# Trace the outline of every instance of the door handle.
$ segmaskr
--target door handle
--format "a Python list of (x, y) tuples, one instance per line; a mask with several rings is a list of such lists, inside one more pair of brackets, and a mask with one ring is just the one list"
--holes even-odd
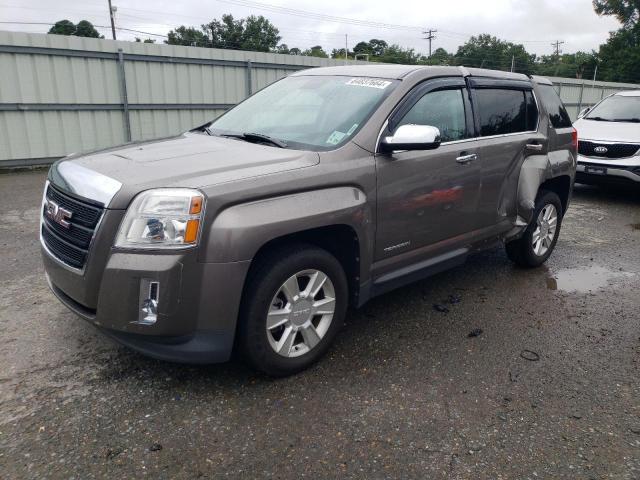
[(543, 150), (543, 145), (538, 143), (533, 143), (529, 144), (529, 143), (525, 145), (525, 148), (530, 151), (534, 151), (539, 152)]
[(477, 154), (473, 153), (474, 154), (465, 154), (460, 156), (456, 158), (456, 162), (460, 164), (466, 164), (471, 162), (477, 159)]

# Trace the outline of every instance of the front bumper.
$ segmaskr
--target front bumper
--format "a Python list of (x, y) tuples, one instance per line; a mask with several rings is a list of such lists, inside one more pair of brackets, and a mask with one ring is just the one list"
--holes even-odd
[(578, 155), (576, 174), (576, 182), (581, 183), (596, 183), (610, 181), (626, 183), (635, 183), (640, 182), (640, 157), (634, 157), (613, 160), (589, 157)]
[[(116, 341), (146, 355), (163, 360), (185, 363), (213, 363), (227, 361), (231, 355), (243, 285), (250, 262), (216, 263), (197, 263), (195, 250), (175, 254), (157, 253), (138, 253), (111, 251), (99, 281), (83, 279), (83, 274), (60, 267), (59, 262), (44, 248), (42, 253), (49, 286), (56, 297), (72, 311)], [(150, 280), (159, 283), (159, 298), (156, 323), (151, 324), (141, 323), (141, 284)], [(98, 288), (95, 308), (82, 303), (81, 299), (91, 297), (81, 289)], [(72, 284), (74, 288), (64, 288)]]

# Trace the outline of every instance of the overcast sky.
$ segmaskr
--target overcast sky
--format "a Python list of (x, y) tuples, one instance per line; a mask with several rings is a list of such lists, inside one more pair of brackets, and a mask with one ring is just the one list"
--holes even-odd
[[(612, 17), (599, 17), (594, 13), (591, 0), (447, 0), (443, 1), (411, 0), (391, 2), (387, 0), (370, 0), (366, 2), (350, 2), (342, 0), (260, 0), (260, 3), (325, 15), (389, 24), (393, 24), (395, 28), (364, 26), (309, 17), (302, 14), (291, 15), (256, 5), (246, 6), (248, 0), (112, 0), (117, 9), (116, 22), (119, 27), (134, 29), (161, 35), (182, 24), (197, 26), (228, 12), (240, 18), (253, 14), (266, 16), (280, 29), (281, 41), (291, 47), (307, 48), (320, 43), (326, 50), (344, 47), (346, 33), (349, 49), (362, 40), (378, 38), (423, 52), (428, 52), (427, 42), (422, 39), (421, 30), (431, 28), (439, 30), (433, 48), (443, 47), (452, 53), (473, 34), (490, 33), (508, 41), (524, 44), (529, 52), (548, 55), (553, 49), (550, 43), (558, 39), (565, 42), (561, 48), (567, 53), (597, 49), (608, 37), (609, 31), (619, 28), (618, 22)], [(75, 21), (86, 19), (97, 25), (109, 26), (107, 0), (0, 0), (0, 21), (51, 22), (64, 18)], [(49, 27), (44, 25), (20, 25), (0, 24), (0, 29), (46, 33)], [(131, 39), (137, 34), (118, 31), (118, 38)], [(110, 29), (98, 28), (106, 38), (110, 38)], [(161, 42), (163, 37), (152, 37)]]

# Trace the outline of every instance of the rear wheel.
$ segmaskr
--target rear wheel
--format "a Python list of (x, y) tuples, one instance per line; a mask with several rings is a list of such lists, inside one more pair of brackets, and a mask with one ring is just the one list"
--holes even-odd
[(274, 249), (258, 260), (245, 288), (241, 309), (239, 329), (239, 346), (242, 354), (254, 368), (273, 376), (290, 375), (306, 368), (323, 356), (343, 323), (348, 301), (347, 279), (343, 270), (336, 258), (326, 251), (310, 245), (296, 245)]
[(516, 264), (523, 267), (536, 267), (542, 264), (548, 259), (555, 247), (559, 235), (562, 219), (562, 204), (557, 194), (551, 191), (541, 190), (538, 194), (532, 220), (521, 238), (506, 244), (507, 255)]

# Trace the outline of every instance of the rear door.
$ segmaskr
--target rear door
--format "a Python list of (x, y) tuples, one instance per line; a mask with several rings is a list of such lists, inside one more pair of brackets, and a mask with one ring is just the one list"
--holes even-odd
[(528, 81), (471, 78), (467, 80), (471, 88), (474, 107), (474, 113), (478, 128), (482, 183), (480, 198), (478, 204), (478, 228), (485, 228), (503, 224), (506, 228), (512, 223), (515, 216), (517, 185), (520, 168), (526, 156), (533, 154), (546, 154), (548, 147), (546, 135), (539, 131), (539, 113), (532, 83)]

